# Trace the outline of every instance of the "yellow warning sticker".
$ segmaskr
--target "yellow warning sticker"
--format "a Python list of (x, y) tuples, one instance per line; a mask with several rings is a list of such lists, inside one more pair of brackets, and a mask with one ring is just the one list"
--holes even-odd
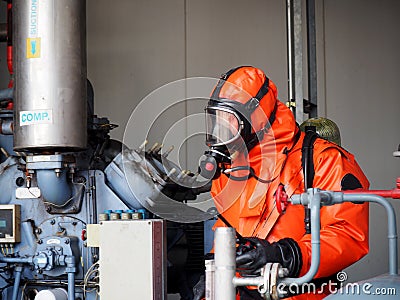
[(41, 38), (27, 38), (26, 41), (26, 57), (29, 58), (39, 58), (41, 54)]

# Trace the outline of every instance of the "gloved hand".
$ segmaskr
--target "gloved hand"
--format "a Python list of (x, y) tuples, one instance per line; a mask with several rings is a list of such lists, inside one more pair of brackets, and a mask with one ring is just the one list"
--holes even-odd
[(280, 263), (285, 268), (289, 269), (289, 277), (298, 277), (302, 264), (302, 260), (301, 251), (296, 241), (290, 238), (285, 238), (273, 243), (269, 243), (268, 241), (254, 237), (244, 238), (244, 239), (237, 248), (236, 262), (238, 271), (242, 276), (251, 275), (259, 275), (261, 267), (268, 263)]
[(172, 181), (170, 181), (162, 187), (162, 193), (164, 194), (170, 198), (176, 201), (181, 202), (188, 200), (196, 200), (197, 196), (202, 193), (209, 192), (211, 189), (212, 182), (210, 181), (203, 185), (197, 186), (192, 187), (179, 184)]
[(205, 296), (205, 275), (201, 275), (198, 282), (196, 284), (193, 288), (193, 296), (194, 294), (193, 300), (200, 300), (204, 298)]

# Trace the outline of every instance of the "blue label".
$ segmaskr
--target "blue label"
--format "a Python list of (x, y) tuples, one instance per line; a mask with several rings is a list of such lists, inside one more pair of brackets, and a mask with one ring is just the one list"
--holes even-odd
[(21, 111), (20, 114), (20, 126), (36, 124), (47, 124), (52, 123), (52, 110), (37, 110), (33, 111)]

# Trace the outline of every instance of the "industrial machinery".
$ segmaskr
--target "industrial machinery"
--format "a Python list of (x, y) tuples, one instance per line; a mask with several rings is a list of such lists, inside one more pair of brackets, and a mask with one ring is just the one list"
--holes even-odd
[[(165, 275), (174, 264), (166, 255), (183, 234), (199, 252), (189, 248), (186, 261), (192, 269), (203, 268), (203, 223), (185, 225), (177, 214), (188, 216), (202, 213), (201, 221), (214, 215), (184, 205), (178, 206), (182, 200), (195, 197), (204, 187), (195, 185), (194, 174), (184, 171), (168, 160), (167, 155), (158, 145), (146, 150), (145, 145), (135, 150), (129, 149), (120, 142), (109, 138), (109, 133), (115, 126), (107, 118), (97, 117), (93, 111), (94, 91), (86, 75), (86, 3), (82, 0), (15, 0), (7, 1), (8, 17), (7, 33), (8, 65), (11, 77), (9, 89), (0, 90), (0, 145), (1, 149), (0, 178), (0, 299), (82, 299), (97, 299), (101, 294), (103, 299), (132, 299), (132, 287), (128, 284), (134, 281), (145, 289), (139, 299), (165, 299), (167, 290)], [(117, 291), (110, 291), (116, 280), (125, 277), (126, 284)], [(127, 177), (134, 178), (134, 192), (128, 184)], [(136, 251), (139, 260), (126, 260)], [(153, 215), (149, 210), (158, 211), (160, 215)], [(141, 252), (136, 248), (144, 246)], [(115, 260), (110, 260), (112, 254)]]

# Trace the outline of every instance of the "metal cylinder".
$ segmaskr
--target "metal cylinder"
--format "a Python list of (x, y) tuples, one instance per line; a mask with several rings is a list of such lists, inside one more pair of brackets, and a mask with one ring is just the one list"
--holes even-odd
[(35, 297), (34, 299), (37, 300), (68, 300), (68, 296), (67, 291), (61, 288), (54, 288), (56, 289), (43, 290), (38, 293)]
[(235, 229), (230, 227), (218, 227), (215, 232), (215, 272), (214, 276), (215, 299), (222, 300), (236, 300), (236, 289), (233, 283), (233, 278), (235, 277), (236, 263), (235, 259), (236, 257), (236, 246)]
[(51, 151), (79, 150), (86, 147), (87, 137), (86, 68), (86, 0), (13, 0), (13, 37), (15, 65), (16, 72), (15, 77), (14, 114), (15, 126), (14, 149), (20, 151), (40, 152), (44, 150)]

